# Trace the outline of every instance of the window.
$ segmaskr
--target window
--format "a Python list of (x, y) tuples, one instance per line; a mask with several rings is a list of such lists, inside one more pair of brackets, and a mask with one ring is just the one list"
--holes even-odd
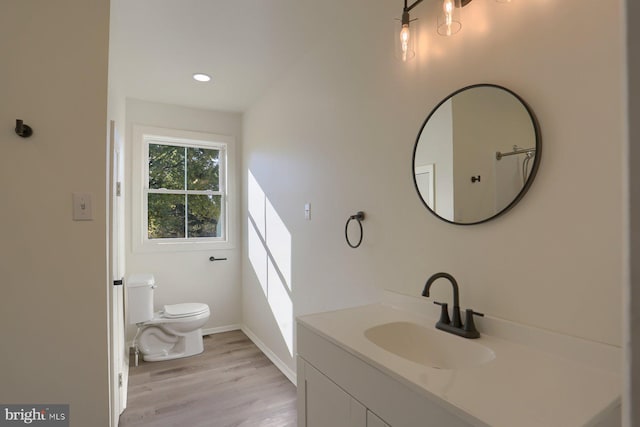
[(141, 239), (134, 241), (134, 248), (155, 248), (159, 250), (163, 246), (170, 250), (209, 249), (201, 244), (211, 244), (218, 245), (229, 242), (229, 219), (227, 168), (229, 146), (227, 137), (189, 132), (154, 129), (138, 128), (134, 131), (134, 138), (142, 142), (139, 161), (142, 170), (139, 176), (141, 182), (133, 183), (140, 200), (138, 213), (140, 220), (138, 225)]

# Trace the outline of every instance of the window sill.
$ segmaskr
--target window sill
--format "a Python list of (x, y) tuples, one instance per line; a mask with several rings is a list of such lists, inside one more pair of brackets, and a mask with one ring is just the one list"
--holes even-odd
[(159, 242), (146, 241), (144, 242), (137, 242), (134, 245), (134, 253), (155, 253), (178, 252), (208, 251), (215, 250), (222, 250), (235, 249), (235, 244), (228, 241), (217, 241), (195, 242), (182, 241), (174, 242), (165, 241)]

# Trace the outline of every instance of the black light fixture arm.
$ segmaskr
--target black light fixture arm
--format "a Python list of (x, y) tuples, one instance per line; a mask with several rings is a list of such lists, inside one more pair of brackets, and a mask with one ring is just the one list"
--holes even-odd
[(411, 21), (409, 13), (413, 8), (423, 1), (424, 0), (416, 0), (412, 5), (408, 6), (407, 0), (405, 0), (401, 22), (403, 26), (408, 25), (409, 25), (410, 21)]
[[(403, 13), (402, 23), (404, 24), (409, 22), (409, 12), (424, 0), (417, 0), (412, 4), (409, 7), (407, 0), (404, 0), (404, 4)], [(463, 7), (470, 3), (473, 0), (460, 0), (460, 4), (462, 8)], [(406, 17), (406, 23), (405, 20), (405, 15)]]
[(404, 11), (407, 12), (411, 11), (413, 8), (423, 1), (424, 0), (417, 0), (410, 6), (408, 6), (407, 0), (405, 0), (404, 3)]

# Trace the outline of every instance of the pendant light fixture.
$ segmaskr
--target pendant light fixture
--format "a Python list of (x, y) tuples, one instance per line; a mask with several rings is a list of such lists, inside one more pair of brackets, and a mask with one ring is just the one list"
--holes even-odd
[(409, 25), (413, 20), (410, 19), (410, 11), (416, 6), (424, 0), (417, 0), (410, 6), (408, 6), (407, 0), (404, 0), (404, 5), (399, 31), (396, 32), (396, 39), (395, 43), (396, 51), (396, 57), (405, 62), (415, 57), (415, 30)]
[[(410, 25), (417, 19), (410, 19), (410, 11), (424, 0), (417, 0), (408, 6), (408, 1), (404, 0), (404, 5), (401, 19), (399, 20), (400, 26), (395, 32), (395, 43), (396, 57), (404, 62), (408, 61), (415, 56), (415, 28)], [(437, 18), (437, 33), (443, 36), (452, 36), (461, 30), (462, 26), (461, 13), (461, 9), (473, 0), (434, 0), (442, 3), (441, 11)], [(498, 2), (507, 3), (512, 0), (496, 0)]]
[(460, 16), (460, 10), (462, 7), (461, 0), (443, 0), (442, 7), (442, 12), (439, 14), (437, 22), (437, 33), (443, 36), (450, 36), (458, 32), (462, 28), (462, 24)]

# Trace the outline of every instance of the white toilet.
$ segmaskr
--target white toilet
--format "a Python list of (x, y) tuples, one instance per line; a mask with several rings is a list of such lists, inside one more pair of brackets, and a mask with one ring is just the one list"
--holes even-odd
[(156, 287), (154, 275), (148, 274), (140, 274), (129, 277), (127, 284), (127, 307), (129, 324), (138, 324), (138, 332), (134, 341), (135, 348), (142, 353), (144, 361), (161, 361), (175, 359), (195, 355), (203, 352), (202, 326), (206, 324), (210, 316), (210, 310), (208, 304), (198, 303), (183, 303), (164, 306), (163, 310), (154, 312), (153, 307), (153, 294)]

